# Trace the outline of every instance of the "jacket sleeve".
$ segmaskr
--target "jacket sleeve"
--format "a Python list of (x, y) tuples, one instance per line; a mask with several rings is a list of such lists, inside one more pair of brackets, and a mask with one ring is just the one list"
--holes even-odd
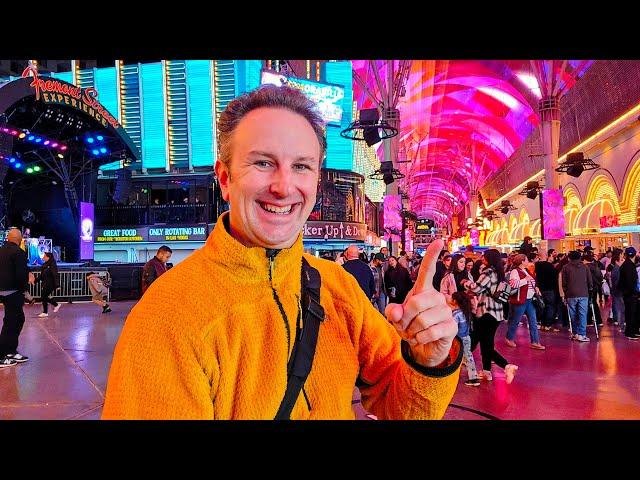
[(28, 287), (29, 270), (27, 265), (28, 261), (26, 253), (24, 251), (20, 250), (14, 258), (14, 271), (18, 289), (20, 291), (26, 291)]
[(152, 295), (145, 295), (129, 314), (115, 348), (109, 374), (102, 419), (214, 419), (213, 398), (218, 385), (219, 369), (216, 365), (213, 347), (172, 317), (176, 313), (166, 311), (161, 292), (150, 292)]
[(559, 276), (559, 277), (561, 281), (561, 287), (562, 287), (561, 291), (565, 297), (566, 297), (568, 289), (568, 282), (567, 269), (563, 267), (563, 268)]
[(482, 295), (485, 291), (489, 295), (491, 295), (490, 288), (491, 280), (490, 276), (486, 275), (485, 273), (481, 273), (479, 277), (477, 282), (468, 285), (468, 290), (477, 295)]
[(370, 294), (369, 299), (371, 299), (376, 293), (376, 286), (375, 279), (373, 273), (369, 267), (367, 266), (368, 271), (369, 283), (369, 288)]
[(384, 274), (384, 279), (386, 294), (389, 298), (390, 295), (389, 290), (390, 292), (390, 288), (394, 287), (393, 281), (391, 280), (390, 275), (390, 270), (387, 270)]
[(387, 322), (371, 304), (357, 304), (355, 314), (363, 319), (357, 345), (357, 353), (360, 366), (359, 385), (363, 407), (381, 419), (441, 419), (450, 403), (457, 386), (462, 355), (461, 341), (455, 337), (449, 355), (444, 363), (434, 368), (426, 368), (413, 361), (410, 354), (409, 344), (401, 340), (394, 328)]
[(592, 292), (594, 289), (594, 281), (593, 276), (589, 270), (590, 269), (586, 269), (588, 270), (587, 276), (587, 280), (588, 288), (589, 292)]
[(57, 265), (52, 265), (51, 268), (51, 273), (52, 277), (53, 285), (54, 288), (58, 288), (60, 286)]
[(143, 286), (146, 290), (156, 278), (156, 274), (155, 269), (151, 262), (147, 262), (143, 267), (142, 278)]
[(440, 289), (440, 293), (442, 293), (449, 300), (453, 294), (457, 289), (455, 285), (455, 281), (452, 274), (447, 274), (442, 280)]

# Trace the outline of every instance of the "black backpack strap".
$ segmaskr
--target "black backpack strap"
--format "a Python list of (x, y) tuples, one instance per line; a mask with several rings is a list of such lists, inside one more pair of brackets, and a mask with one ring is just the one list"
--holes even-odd
[(288, 381), (286, 391), (278, 411), (275, 417), (276, 420), (288, 420), (301, 390), (311, 370), (315, 353), (320, 324), (325, 319), (324, 310), (320, 303), (320, 294), (321, 280), (319, 272), (311, 266), (303, 256), (302, 261), (302, 293), (301, 297), (302, 319), (302, 328), (296, 337), (288, 367)]

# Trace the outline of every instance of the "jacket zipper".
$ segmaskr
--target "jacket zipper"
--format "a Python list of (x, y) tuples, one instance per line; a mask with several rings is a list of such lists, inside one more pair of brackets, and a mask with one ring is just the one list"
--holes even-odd
[(290, 352), (290, 329), (287, 318), (286, 314), (275, 289), (273, 285), (273, 278), (274, 260), (275, 256), (278, 252), (277, 250), (273, 250), (268, 254), (269, 262), (269, 277), (270, 285), (275, 302), (276, 302), (284, 322), (286, 331), (287, 339), (287, 365), (288, 363), (288, 359)]

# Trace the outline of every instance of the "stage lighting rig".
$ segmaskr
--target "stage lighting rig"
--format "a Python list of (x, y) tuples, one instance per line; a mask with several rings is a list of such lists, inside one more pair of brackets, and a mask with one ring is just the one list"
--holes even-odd
[(353, 122), (345, 129), (340, 132), (341, 137), (357, 141), (365, 141), (368, 146), (372, 146), (381, 141), (398, 135), (398, 129), (392, 126), (385, 120), (380, 118), (379, 112), (377, 108), (371, 109), (364, 109), (360, 111), (359, 118)]
[(523, 190), (518, 194), (520, 195), (527, 196), (528, 199), (534, 200), (537, 198), (538, 194), (542, 192), (543, 186), (537, 181), (532, 181), (527, 183)]
[(592, 160), (584, 157), (584, 152), (575, 152), (567, 154), (565, 161), (558, 166), (554, 171), (561, 173), (566, 173), (571, 176), (577, 178), (585, 171), (598, 169), (599, 165)]
[(393, 165), (391, 161), (381, 162), (381, 167), (369, 176), (370, 179), (379, 180), (383, 180), (386, 185), (392, 184), (396, 180), (403, 178), (406, 176), (398, 170), (393, 168)]
[(509, 211), (516, 210), (516, 207), (508, 200), (503, 200), (501, 203), (501, 207), (500, 209), (501, 213), (505, 215), (509, 213)]

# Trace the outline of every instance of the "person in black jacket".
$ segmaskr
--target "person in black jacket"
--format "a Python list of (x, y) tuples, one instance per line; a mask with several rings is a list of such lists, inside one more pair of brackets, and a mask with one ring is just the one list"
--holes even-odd
[(172, 249), (166, 245), (162, 245), (157, 251), (156, 255), (144, 265), (142, 275), (142, 293), (144, 293), (154, 281), (167, 271), (167, 263), (172, 255)]
[(618, 287), (622, 294), (625, 307), (625, 337), (631, 340), (636, 340), (640, 338), (639, 326), (637, 317), (639, 296), (638, 287), (638, 273), (635, 265), (636, 251), (634, 247), (627, 247), (624, 252), (625, 260), (620, 268)]
[(342, 267), (353, 276), (357, 280), (359, 285), (366, 295), (367, 299), (371, 300), (376, 291), (375, 280), (369, 266), (359, 258), (358, 246), (352, 245), (347, 248), (345, 256), (346, 260)]
[(398, 263), (396, 258), (393, 256), (389, 256), (389, 267), (385, 273), (384, 278), (389, 303), (393, 303), (402, 304), (405, 300), (408, 293), (413, 286), (408, 270)]
[(3, 325), (0, 335), (0, 368), (28, 361), (28, 357), (17, 352), (19, 338), (25, 319), (23, 308), (24, 302), (24, 292), (27, 288), (28, 283), (32, 282), (27, 267), (27, 255), (19, 246), (22, 240), (22, 235), (19, 229), (14, 228), (8, 232), (7, 241), (0, 249), (0, 300), (4, 305), (4, 314)]
[(58, 273), (57, 264), (52, 253), (50, 252), (45, 252), (44, 255), (46, 260), (42, 267), (40, 275), (36, 281), (42, 283), (41, 297), (43, 308), (43, 312), (38, 315), (38, 317), (48, 317), (48, 303), (54, 306), (53, 312), (57, 313), (61, 306), (58, 302), (49, 297), (59, 286)]
[(604, 280), (600, 267), (601, 265), (595, 259), (592, 253), (588, 253), (583, 256), (584, 262), (591, 274), (593, 282), (593, 288), (590, 292), (589, 303), (593, 306), (593, 310), (590, 305), (587, 312), (587, 325), (593, 325), (594, 321), (593, 314), (595, 314), (595, 319), (598, 326), (603, 326), (602, 319), (598, 301), (598, 295), (600, 295), (602, 291), (602, 284)]

